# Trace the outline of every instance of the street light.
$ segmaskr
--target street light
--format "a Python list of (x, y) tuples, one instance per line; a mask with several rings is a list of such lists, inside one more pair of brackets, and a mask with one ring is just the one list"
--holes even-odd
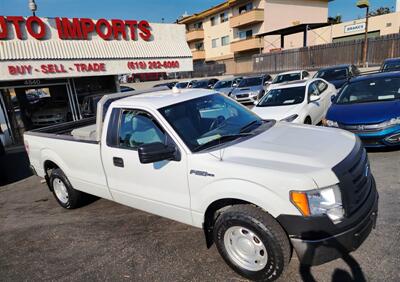
[(28, 8), (30, 9), (33, 14), (33, 16), (36, 16), (35, 13), (37, 9), (37, 4), (36, 6), (35, 0), (29, 0), (28, 4)]
[(360, 8), (366, 8), (366, 18), (365, 33), (365, 37), (363, 53), (363, 66), (366, 67), (367, 67), (367, 63), (368, 45), (368, 32), (369, 14), (369, 1), (367, 0), (359, 0), (357, 3), (357, 7)]

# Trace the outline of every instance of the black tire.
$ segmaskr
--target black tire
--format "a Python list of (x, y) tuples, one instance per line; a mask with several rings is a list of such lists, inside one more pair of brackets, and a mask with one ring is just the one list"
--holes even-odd
[[(221, 215), (216, 220), (213, 234), (215, 243), (220, 254), (228, 265), (236, 272), (240, 275), (248, 279), (256, 281), (273, 281), (279, 278), (289, 263), (291, 256), (291, 247), (288, 238), (285, 232), (276, 220), (266, 212), (259, 208), (252, 205), (235, 205), (223, 211)], [(258, 271), (252, 271), (237, 264), (229, 254), (225, 246), (224, 241), (225, 232), (231, 227), (239, 226), (251, 231), (261, 240), (265, 247), (268, 257), (265, 267)]]
[[(74, 209), (79, 207), (83, 205), (85, 201), (85, 193), (79, 191), (74, 189), (65, 175), (61, 169), (57, 168), (57, 169), (52, 170), (49, 180), (49, 184), (55, 198), (59, 204), (61, 206), (66, 209)], [(65, 186), (68, 194), (68, 201), (66, 202), (61, 201), (56, 194), (53, 185), (56, 180), (60, 180)]]
[(139, 78), (134, 78), (134, 83), (140, 83), (141, 81), (141, 79)]
[(312, 121), (310, 117), (309, 116), (305, 118), (307, 119), (304, 120), (304, 124), (311, 125), (312, 125)]

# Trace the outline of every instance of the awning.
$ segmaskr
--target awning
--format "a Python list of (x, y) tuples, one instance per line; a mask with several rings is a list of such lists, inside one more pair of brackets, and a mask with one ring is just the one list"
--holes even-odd
[(261, 37), (273, 35), (280, 35), (281, 37), (281, 48), (285, 48), (284, 43), (285, 36), (298, 33), (303, 32), (303, 47), (307, 47), (307, 32), (310, 30), (316, 29), (327, 26), (332, 25), (329, 23), (309, 23), (307, 24), (301, 24), (288, 27), (259, 34), (256, 35), (256, 37)]
[[(21, 25), (22, 39), (18, 39), (12, 24), (8, 22), (8, 38), (0, 40), (0, 80), (34, 79), (102, 75), (112, 75), (128, 73), (165, 72), (193, 71), (192, 54), (186, 41), (185, 26), (174, 24), (160, 24), (150, 23), (151, 37), (149, 41), (141, 40), (138, 30), (134, 41), (129, 37), (106, 40), (100, 37), (95, 30), (91, 32), (86, 40), (72, 39), (61, 39), (55, 19), (41, 18), (46, 28), (46, 36), (40, 40), (31, 36), (23, 25)], [(131, 31), (125, 26), (127, 34)]]

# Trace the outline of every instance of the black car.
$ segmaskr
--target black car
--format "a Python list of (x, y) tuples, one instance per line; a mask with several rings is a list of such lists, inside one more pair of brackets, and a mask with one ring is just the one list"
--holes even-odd
[(381, 72), (387, 72), (396, 71), (400, 71), (400, 58), (389, 58), (391, 59), (386, 59), (383, 63), (381, 67)]
[(153, 86), (153, 88), (158, 87), (163, 87), (165, 86), (169, 88), (170, 89), (171, 89), (179, 82), (177, 81), (172, 81), (174, 82), (170, 82), (158, 84)]
[(215, 86), (214, 85), (220, 80), (213, 78), (209, 79), (205, 79), (196, 81), (193, 85), (192, 88), (198, 88), (211, 89)]
[(343, 65), (339, 65), (323, 68), (318, 71), (314, 76), (314, 78), (321, 78), (335, 85), (336, 89), (340, 89), (349, 79), (355, 76), (358, 76), (360, 73), (359, 69), (354, 65), (350, 64), (345, 64)]

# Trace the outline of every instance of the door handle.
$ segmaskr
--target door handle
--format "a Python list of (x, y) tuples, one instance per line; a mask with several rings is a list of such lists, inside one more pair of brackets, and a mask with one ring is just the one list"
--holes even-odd
[(113, 162), (114, 166), (119, 167), (124, 167), (124, 162), (122, 158), (117, 157), (113, 157)]

